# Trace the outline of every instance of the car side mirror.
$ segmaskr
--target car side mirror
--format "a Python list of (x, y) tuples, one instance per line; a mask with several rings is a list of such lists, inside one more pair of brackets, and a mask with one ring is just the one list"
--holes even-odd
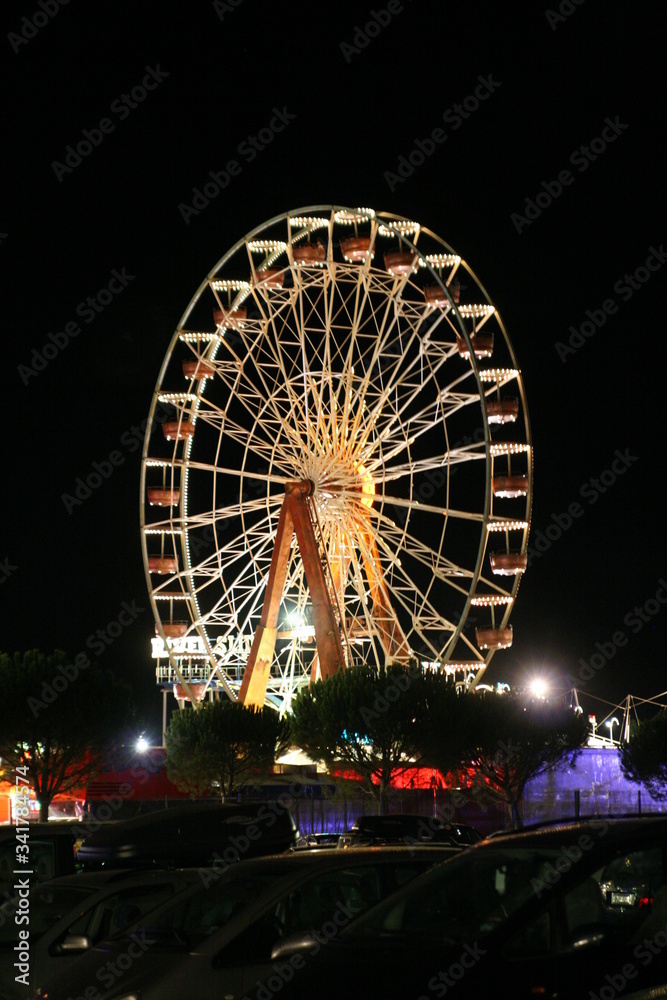
[(287, 937), (277, 942), (272, 949), (271, 956), (272, 961), (289, 958), (293, 955), (304, 952), (308, 952), (312, 953), (316, 951), (321, 947), (321, 943), (317, 940), (313, 933), (307, 932), (298, 932)]
[(600, 924), (588, 924), (577, 928), (571, 939), (567, 941), (564, 951), (569, 954), (574, 953), (580, 953), (589, 949), (602, 947), (610, 945), (615, 940), (609, 928)]
[(58, 946), (58, 954), (70, 954), (90, 949), (91, 945), (91, 939), (86, 935), (72, 934), (68, 934)]

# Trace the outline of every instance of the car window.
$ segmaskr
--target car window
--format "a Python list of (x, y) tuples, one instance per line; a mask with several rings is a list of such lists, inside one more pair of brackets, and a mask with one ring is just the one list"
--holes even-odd
[(281, 925), (284, 936), (304, 931), (318, 930), (322, 924), (336, 916), (337, 922), (348, 923), (352, 918), (368, 909), (382, 898), (380, 875), (378, 868), (370, 865), (325, 872), (296, 889), (279, 902), (275, 915)]
[(324, 926), (328, 938), (331, 932), (346, 925), (356, 916), (364, 912), (380, 900), (383, 895), (380, 867), (369, 864), (323, 872), (287, 892), (263, 914), (223, 948), (216, 957), (215, 963), (219, 966), (233, 966), (269, 962), (274, 945), (282, 939), (298, 933), (320, 932)]
[(166, 908), (139, 925), (157, 940), (177, 941), (188, 947), (194, 947), (241, 913), (277, 881), (278, 874), (284, 875), (284, 871), (277, 873), (266, 867), (262, 872), (244, 876), (223, 876), (209, 885), (175, 900), (173, 906)]
[(349, 867), (323, 872), (287, 892), (262, 915), (223, 948), (216, 957), (216, 966), (232, 966), (270, 962), (272, 949), (279, 941), (297, 934), (321, 934), (328, 940), (335, 936), (354, 919), (367, 911), (396, 888), (421, 873), (433, 862), (416, 859), (411, 862), (400, 861)]
[(362, 919), (353, 933), (412, 935), (447, 942), (462, 943), (491, 932), (506, 921), (528, 900), (534, 897), (534, 887), (558, 858), (557, 852), (552, 850), (500, 849), (493, 850), (461, 852), (436, 869), (430, 878), (416, 881), (402, 890), (398, 899), (393, 898), (384, 906), (378, 907), (368, 919)]
[(548, 900), (548, 909), (513, 937), (507, 948), (507, 955), (526, 959), (537, 958), (550, 954), (554, 957), (593, 942), (595, 937), (619, 949), (629, 948), (651, 939), (667, 925), (667, 882), (664, 864), (664, 848), (633, 852), (616, 858), (604, 867), (583, 877), (561, 894), (557, 888)]
[(106, 897), (70, 925), (66, 933), (74, 935), (87, 935), (93, 943), (113, 937), (124, 932), (151, 910), (165, 902), (174, 895), (174, 886), (169, 883), (126, 887)]
[[(4, 903), (0, 910), (3, 919), (0, 922), (0, 944), (7, 944), (18, 940), (18, 932), (21, 926), (29, 927), (30, 941), (36, 941), (56, 923), (71, 910), (82, 903), (97, 890), (73, 885), (61, 886), (54, 884), (35, 887), (30, 893), (27, 908), (24, 900), (15, 899)], [(21, 919), (23, 912), (28, 914), (29, 923), (17, 924), (17, 918)]]
[[(62, 836), (41, 838), (33, 833), (27, 840), (20, 843), (29, 845), (29, 854), (31, 873), (31, 881), (32, 885), (63, 875), (70, 874), (74, 869), (74, 841)], [(16, 837), (12, 840), (5, 838), (0, 843), (0, 891), (11, 891), (15, 877), (13, 872), (17, 855)], [(71, 864), (63, 870), (63, 866), (58, 860), (65, 855), (58, 852), (71, 852)], [(29, 857), (26, 851), (25, 857)]]

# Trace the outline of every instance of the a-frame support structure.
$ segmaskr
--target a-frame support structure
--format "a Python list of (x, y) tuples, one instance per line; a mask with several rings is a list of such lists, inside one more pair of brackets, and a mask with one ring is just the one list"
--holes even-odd
[(323, 546), (318, 540), (319, 530), (312, 502), (313, 485), (310, 480), (285, 483), (285, 495), (280, 512), (260, 623), (256, 629), (239, 693), (239, 701), (245, 705), (263, 707), (277, 636), (278, 617), (284, 589), (293, 537), (295, 532), (310, 595), (320, 677), (326, 679), (345, 667), (345, 656), (341, 634), (343, 624), (337, 604), (335, 591)]

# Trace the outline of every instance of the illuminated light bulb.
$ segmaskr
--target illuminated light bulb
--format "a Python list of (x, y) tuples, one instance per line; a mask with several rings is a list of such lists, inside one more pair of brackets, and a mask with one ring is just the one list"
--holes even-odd
[(257, 253), (274, 252), (276, 251), (281, 252), (286, 250), (287, 243), (281, 241), (260, 239), (248, 242), (247, 246), (251, 253)]
[(337, 223), (345, 225), (350, 225), (356, 222), (366, 221), (374, 218), (375, 214), (374, 210), (367, 208), (358, 208), (354, 210), (341, 209), (334, 214), (334, 219)]
[(474, 318), (491, 315), (495, 312), (495, 307), (492, 305), (480, 304), (465, 304), (457, 307), (459, 314), (465, 318)]
[(378, 228), (378, 232), (381, 236), (390, 237), (394, 236), (398, 233), (402, 235), (411, 235), (419, 232), (420, 228), (420, 224), (409, 220), (397, 220), (388, 224), (380, 224)]
[(218, 333), (190, 331), (184, 331), (179, 334), (179, 340), (190, 343), (198, 341), (209, 342), (219, 339)]
[(531, 447), (527, 444), (513, 443), (497, 443), (491, 445), (490, 450), (491, 455), (495, 457), (501, 455), (525, 453), (529, 451)]
[(210, 287), (216, 291), (251, 291), (251, 286), (249, 282), (240, 280), (215, 279), (210, 282)]
[(461, 262), (460, 256), (452, 254), (429, 254), (419, 260), (419, 267), (435, 266), (438, 267), (448, 266), (452, 266)]
[(495, 368), (489, 368), (480, 371), (480, 379), (485, 382), (494, 381), (504, 381), (518, 377), (519, 371), (515, 369)]
[(294, 226), (299, 226), (306, 227), (311, 229), (328, 227), (329, 219), (320, 217), (296, 216), (290, 218), (290, 224)]

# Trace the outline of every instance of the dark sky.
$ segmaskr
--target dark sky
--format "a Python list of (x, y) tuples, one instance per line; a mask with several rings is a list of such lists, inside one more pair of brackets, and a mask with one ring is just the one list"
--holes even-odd
[[(167, 346), (185, 307), (212, 266), (245, 233), (285, 210), (316, 204), (363, 205), (413, 218), (435, 231), (471, 264), (502, 314), (524, 375), (535, 449), (532, 557), (513, 612), (514, 646), (495, 657), (487, 677), (517, 681), (538, 668), (566, 687), (596, 653), (595, 666), (578, 678), (581, 694), (618, 702), (628, 693), (645, 698), (667, 689), (664, 667), (667, 599), (664, 512), (663, 316), (665, 264), (662, 204), (664, 64), (657, 7), (597, 0), (556, 5), (405, 0), (388, 4), (243, 1), (187, 4), (149, 0), (97, 4), (37, 2), (2, 6), (3, 194), (0, 215), (5, 405), (2, 534), (0, 540), (0, 650), (61, 647), (75, 653), (130, 605), (136, 616), (100, 659), (134, 680), (151, 724), (159, 728), (160, 706), (148, 647), (153, 628), (146, 592), (139, 535), (140, 433)], [(179, 210), (208, 179), (236, 157), (242, 171), (196, 216)], [(120, 455), (111, 475), (81, 505), (67, 507), (62, 498), (113, 452)], [(385, 175), (437, 128), (448, 138), (401, 183)], [(277, 109), (289, 117), (287, 128), (254, 157), (239, 155), (239, 146), (267, 125)], [(80, 163), (65, 157), (87, 131), (96, 143)], [(455, 110), (477, 89), (487, 95), (466, 118)], [(145, 100), (124, 98), (146, 82)]]

